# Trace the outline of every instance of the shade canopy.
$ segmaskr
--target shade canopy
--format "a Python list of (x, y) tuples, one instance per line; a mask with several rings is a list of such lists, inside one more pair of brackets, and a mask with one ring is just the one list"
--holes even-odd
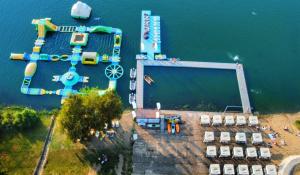
[(217, 126), (222, 124), (222, 119), (221, 115), (214, 115), (212, 120), (212, 124), (213, 126)]
[(217, 150), (216, 146), (207, 146), (206, 152), (206, 156), (209, 157), (216, 157), (217, 155)]
[(233, 157), (236, 158), (244, 158), (244, 154), (243, 149), (242, 147), (234, 147), (233, 150)]
[(271, 158), (271, 154), (270, 149), (265, 147), (261, 147), (260, 150), (260, 158), (265, 159), (270, 159)]
[(249, 158), (257, 158), (257, 151), (255, 147), (247, 147), (246, 150), (246, 157)]
[(249, 116), (248, 121), (249, 121), (248, 125), (249, 123), (249, 126), (257, 126), (259, 124), (258, 117), (256, 116)]
[(215, 141), (214, 140), (214, 132), (205, 131), (204, 140), (203, 142), (206, 143)]
[(224, 121), (226, 126), (230, 126), (235, 124), (234, 117), (230, 115), (231, 116), (225, 116), (225, 117)]
[(247, 141), (246, 134), (243, 132), (237, 132), (235, 136), (236, 143), (247, 143)]
[(252, 144), (259, 144), (263, 143), (263, 141), (262, 134), (260, 133), (252, 133)]
[(231, 139), (230, 136), (230, 132), (221, 132), (220, 137), (220, 142), (223, 143), (229, 143)]
[(251, 168), (251, 174), (254, 175), (263, 175), (264, 173), (263, 172), (262, 165), (252, 165)]
[(200, 118), (201, 116), (200, 123), (202, 125), (210, 125), (210, 117), (207, 115), (201, 115)]
[(274, 165), (266, 165), (265, 170), (265, 175), (277, 175), (277, 173), (276, 166)]
[(221, 173), (220, 164), (210, 164), (209, 171), (210, 175), (220, 175)]
[(221, 146), (220, 149), (220, 157), (230, 157), (231, 153), (230, 155), (230, 147), (228, 146)]
[(236, 125), (239, 126), (246, 125), (246, 120), (245, 116), (239, 115), (236, 117)]
[(249, 175), (249, 172), (248, 165), (244, 164), (239, 164), (237, 168), (237, 174), (240, 175)]
[(224, 164), (223, 170), (223, 174), (226, 175), (235, 175), (235, 171), (234, 166), (233, 164)]

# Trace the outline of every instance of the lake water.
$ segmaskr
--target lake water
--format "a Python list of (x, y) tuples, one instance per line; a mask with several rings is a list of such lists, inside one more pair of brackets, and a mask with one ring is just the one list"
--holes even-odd
[[(0, 88), (0, 103), (9, 104), (27, 105), (37, 108), (51, 108), (60, 106), (60, 96), (29, 96), (19, 93), (26, 62), (9, 61), (10, 52), (30, 52), (36, 37), (36, 31), (30, 21), (34, 18), (51, 17), (54, 23), (58, 25), (95, 25), (99, 24), (121, 28), (124, 34), (121, 52), (122, 64), (125, 70), (125, 74), (118, 82), (118, 93), (122, 96), (124, 104), (128, 106), (129, 69), (135, 66), (135, 55), (139, 52), (140, 30), (140, 14), (143, 9), (152, 10), (153, 14), (161, 16), (162, 40), (162, 51), (170, 57), (178, 57), (184, 60), (202, 61), (233, 62), (233, 56), (238, 55), (244, 67), (251, 103), (255, 110), (264, 113), (300, 111), (300, 10), (300, 0), (285, 1), (281, 0), (256, 0), (248, 1), (232, 0), (228, 1), (220, 0), (203, 0), (199, 1), (191, 0), (154, 0), (150, 1), (144, 0), (135, 1), (129, 0), (108, 1), (100, 0), (86, 1), (93, 9), (91, 18), (86, 21), (78, 21), (70, 18), (70, 8), (75, 1), (64, 1), (58, 0), (44, 1), (28, 0), (24, 1), (18, 0), (10, 1), (0, 0), (0, 35), (0, 73), (1, 77)], [(180, 108), (206, 110), (224, 110), (226, 105), (240, 105), (237, 81), (234, 73), (229, 71), (220, 71), (193, 69), (147, 68), (145, 73), (151, 75), (156, 83), (152, 86), (145, 85), (145, 107), (153, 107), (156, 101), (162, 102), (162, 107), (176, 109)], [(51, 82), (52, 75), (61, 74), (67, 71), (69, 64), (61, 62), (39, 62), (37, 73), (33, 80), (32, 87), (41, 87), (54, 90), (63, 87), (60, 83)], [(105, 65), (101, 64), (97, 66), (85, 66), (78, 64), (79, 74), (90, 76), (90, 86), (106, 87), (108, 82), (104, 74)], [(43, 53), (70, 53), (69, 40), (70, 35), (52, 34), (48, 39)], [(92, 43), (98, 39), (91, 39), (87, 50), (97, 49)]]

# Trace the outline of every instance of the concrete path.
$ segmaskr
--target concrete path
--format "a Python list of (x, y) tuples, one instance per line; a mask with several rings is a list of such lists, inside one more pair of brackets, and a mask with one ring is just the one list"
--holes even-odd
[(293, 171), (296, 166), (300, 164), (300, 155), (293, 155), (295, 156), (290, 156), (284, 159), (281, 163), (279, 167), (278, 174), (279, 175), (292, 175)]
[(124, 158), (122, 154), (119, 154), (119, 160), (117, 168), (115, 170), (117, 175), (121, 175), (122, 174), (122, 170), (124, 161)]

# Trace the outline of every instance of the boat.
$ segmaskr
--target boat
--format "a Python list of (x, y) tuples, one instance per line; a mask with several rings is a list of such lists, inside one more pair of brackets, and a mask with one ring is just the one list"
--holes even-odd
[(132, 91), (134, 91), (136, 88), (136, 82), (134, 80), (130, 80), (130, 85), (129, 89)]
[(171, 123), (169, 123), (168, 122), (167, 127), (168, 134), (171, 134)]
[(136, 77), (136, 69), (135, 68), (131, 68), (130, 71), (130, 77), (131, 79), (135, 79)]
[(150, 76), (146, 75), (145, 74), (144, 79), (150, 86), (153, 82), (154, 84), (154, 81)]
[(132, 104), (136, 99), (136, 94), (132, 93), (130, 93), (129, 96), (129, 103)]
[(175, 124), (176, 133), (179, 133), (180, 132), (180, 128), (178, 123)]

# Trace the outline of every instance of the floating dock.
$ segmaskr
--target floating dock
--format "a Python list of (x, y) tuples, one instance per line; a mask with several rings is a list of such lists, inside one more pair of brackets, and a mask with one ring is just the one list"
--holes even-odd
[(147, 54), (149, 59), (154, 60), (154, 55), (160, 53), (161, 53), (161, 46), (160, 27), (160, 16), (151, 16), (151, 11), (142, 11), (141, 22), (141, 41), (140, 52), (146, 54)]
[(151, 11), (142, 11), (141, 22), (141, 54), (136, 56), (137, 64), (137, 75), (136, 100), (136, 104), (138, 109), (143, 109), (144, 87), (144, 66), (171, 67), (194, 68), (208, 69), (212, 69), (231, 70), (236, 72), (236, 73), (243, 111), (245, 113), (251, 113), (251, 107), (248, 94), (244, 72), (242, 64), (234, 63), (228, 63), (206, 62), (184, 61), (179, 61), (175, 58), (168, 58), (164, 55), (161, 54), (160, 26), (160, 16), (151, 16)]

